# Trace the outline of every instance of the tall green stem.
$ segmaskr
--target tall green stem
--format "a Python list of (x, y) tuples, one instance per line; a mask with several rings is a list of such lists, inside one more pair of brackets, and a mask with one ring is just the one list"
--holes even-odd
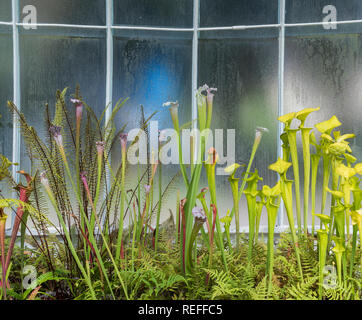
[(302, 142), (303, 148), (303, 152), (304, 174), (304, 200), (303, 204), (304, 214), (304, 230), (306, 237), (307, 235), (308, 220), (309, 200), (309, 196), (310, 176), (311, 166), (310, 143), (310, 139), (309, 135), (312, 128), (301, 128)]
[(321, 156), (318, 154), (312, 154), (311, 157), (311, 203), (312, 223), (312, 236), (314, 236), (315, 226), (315, 219), (316, 201), (316, 190), (317, 178), (318, 166), (320, 159)]
[(301, 232), (301, 210), (300, 189), (299, 167), (298, 158), (297, 146), (296, 137), (297, 129), (289, 129), (288, 127), (287, 131), (290, 150), (293, 169), (294, 178), (295, 184), (296, 208), (297, 212), (297, 217), (298, 231)]

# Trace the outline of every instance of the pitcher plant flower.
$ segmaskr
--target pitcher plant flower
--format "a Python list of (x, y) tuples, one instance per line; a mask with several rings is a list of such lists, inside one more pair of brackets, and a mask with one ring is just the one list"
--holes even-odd
[(337, 267), (338, 280), (341, 285), (342, 283), (342, 256), (345, 252), (346, 251), (344, 241), (342, 238), (338, 237), (333, 237), (333, 239), (335, 243), (335, 247), (332, 249), (335, 254), (336, 263)]
[(226, 237), (228, 242), (229, 252), (232, 248), (232, 247), (230, 235), (230, 227), (232, 220), (232, 219), (229, 214), (230, 214), (230, 210), (228, 210), (225, 216), (221, 218), (220, 217), (220, 222), (224, 224), (224, 230), (225, 228)]

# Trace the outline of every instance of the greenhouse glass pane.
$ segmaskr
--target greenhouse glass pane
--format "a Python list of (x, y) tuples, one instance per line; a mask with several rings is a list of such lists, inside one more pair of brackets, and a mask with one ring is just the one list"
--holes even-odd
[[(105, 34), (101, 37), (72, 37), (48, 35), (42, 35), (30, 33), (20, 35), (21, 86), (21, 92), (22, 110), (30, 125), (34, 127), (42, 139), (46, 140), (45, 123), (45, 104), (48, 103), (51, 115), (53, 118), (55, 105), (55, 94), (57, 89), (63, 90), (65, 87), (69, 87), (66, 97), (66, 102), (73, 127), (75, 119), (74, 107), (70, 101), (71, 95), (74, 91), (76, 84), (80, 84), (81, 96), (94, 110), (99, 117), (105, 106), (105, 99), (106, 47)], [(23, 170), (30, 171), (31, 164), (22, 140), (21, 151), (21, 166)], [(65, 142), (70, 148), (72, 144), (68, 133)], [(72, 149), (68, 152), (72, 154)], [(70, 157), (74, 162), (74, 157)]]
[(252, 0), (200, 0), (200, 26), (205, 27), (228, 26), (239, 25), (274, 24), (278, 23), (278, 0), (260, 0), (258, 1)]
[[(179, 110), (180, 123), (191, 122), (191, 93), (192, 41), (189, 34), (181, 35), (177, 33), (157, 33), (143, 32), (137, 34), (133, 32), (126, 36), (119, 34), (115, 36), (114, 51), (114, 80), (113, 91), (114, 103), (120, 98), (130, 98), (117, 115), (116, 120), (117, 130), (126, 124), (126, 133), (135, 128), (140, 128), (141, 114), (140, 105), (143, 105), (146, 119), (156, 110), (157, 114), (150, 120), (156, 121), (159, 130), (173, 128), (168, 108), (162, 107), (163, 103), (169, 101), (178, 101), (180, 105)], [(180, 176), (178, 164), (168, 164), (162, 166), (164, 186), (169, 183), (174, 176), (178, 174), (168, 191), (169, 195), (165, 204), (163, 204), (161, 221), (168, 217), (170, 208), (175, 215), (176, 192), (177, 188), (181, 188), (181, 197), (185, 197), (185, 190)], [(127, 188), (134, 188), (137, 181), (137, 165), (130, 165), (127, 174)], [(112, 164), (116, 167), (120, 162), (121, 153), (118, 139), (113, 151)], [(142, 182), (142, 191), (143, 184), (147, 184), (147, 179)], [(140, 168), (144, 172), (145, 166)]]
[(37, 18), (38, 23), (78, 24), (85, 25), (104, 25), (106, 22), (105, 0), (94, 0), (90, 1), (78, 0), (39, 0), (35, 1), (31, 0), (20, 0), (19, 11), (19, 19), (20, 21), (29, 15), (30, 12), (35, 12), (30, 10), (36, 10)]
[(11, 1), (12, 0), (2, 0), (0, 4), (0, 21), (10, 21), (12, 20), (11, 15), (12, 8)]
[(338, 21), (357, 20), (362, 19), (362, 2), (359, 0), (306, 0), (286, 0), (286, 23), (291, 23), (323, 22), (327, 16), (327, 20), (331, 15), (336, 17)]
[(172, 27), (192, 27), (193, 23), (193, 0), (172, 0), (174, 1), (166, 0), (114, 0), (114, 18), (115, 24), (126, 25)]
[[(361, 106), (362, 97), (361, 93), (362, 79), (362, 48), (361, 33), (348, 33), (336, 35), (303, 35), (302, 30), (293, 30), (293, 35), (298, 33), (298, 36), (291, 36), (286, 38), (285, 75), (285, 112), (297, 111), (307, 107), (320, 107), (321, 109), (310, 116), (307, 125), (312, 127), (317, 123), (328, 119), (335, 114), (343, 125), (337, 129), (343, 133), (354, 133), (357, 137), (349, 141), (354, 154), (361, 162), (362, 156), (362, 136), (361, 123), (362, 119)], [(319, 214), (321, 206), (320, 201), (322, 173), (322, 166), (320, 164), (317, 188), (317, 210)], [(299, 146), (299, 158), (302, 159), (302, 150)], [(303, 172), (301, 167), (301, 176), (303, 179)], [(320, 137), (315, 128), (316, 136)]]
[[(7, 101), (13, 99), (13, 85), (12, 64), (13, 60), (12, 55), (12, 36), (8, 28), (0, 28), (0, 65), (2, 66), (0, 70), (0, 116), (1, 114), (0, 123), (0, 153), (5, 156), (11, 161), (12, 159), (12, 143), (13, 125), (12, 116), (7, 106)], [(0, 187), (1, 193), (6, 197), (11, 195), (11, 191), (5, 179), (3, 182), (0, 182)]]
[[(268, 128), (270, 132), (264, 135), (251, 170), (258, 170), (260, 176), (264, 179), (263, 184), (274, 185), (277, 180), (276, 174), (268, 170), (268, 165), (276, 161), (277, 153), (277, 131), (278, 53), (278, 42), (276, 33), (273, 38), (261, 31), (234, 33), (235, 38), (231, 38), (231, 35), (218, 33), (213, 39), (210, 33), (203, 34), (199, 44), (199, 84), (207, 84), (218, 89), (215, 95), (215, 102), (212, 129), (224, 129), (224, 156), (226, 156), (226, 129), (235, 129), (235, 161), (240, 164), (247, 164), (249, 160), (255, 135), (255, 130), (258, 126)], [(227, 210), (232, 208), (232, 197), (227, 176), (219, 174), (217, 181), (218, 208), (220, 216), (224, 216)], [(248, 226), (246, 200), (243, 196), (240, 212), (241, 226)], [(204, 176), (199, 188), (206, 186), (206, 180)], [(264, 213), (262, 223), (266, 223), (266, 215)], [(224, 163), (220, 168), (226, 167)]]

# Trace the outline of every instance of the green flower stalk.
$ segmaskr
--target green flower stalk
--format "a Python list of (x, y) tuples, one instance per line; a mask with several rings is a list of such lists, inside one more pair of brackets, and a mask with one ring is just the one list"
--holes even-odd
[(279, 173), (280, 179), (280, 185), (282, 198), (285, 206), (292, 238), (292, 240), (297, 260), (298, 266), (299, 271), (301, 279), (303, 280), (303, 273), (301, 263), (297, 236), (296, 236), (294, 220), (293, 213), (293, 202), (292, 185), (293, 181), (286, 178), (286, 173), (288, 169), (292, 164), (283, 160), (279, 157), (276, 163), (269, 165), (269, 169), (275, 171)]
[(118, 264), (120, 257), (121, 249), (123, 233), (124, 213), (124, 209), (126, 196), (125, 185), (125, 177), (127, 146), (127, 134), (125, 133), (121, 133), (119, 137), (120, 138), (121, 148), (122, 158), (121, 185), (121, 194), (120, 211), (118, 234), (116, 250), (116, 261)]
[(246, 197), (248, 209), (249, 227), (249, 232), (248, 261), (250, 262), (252, 257), (254, 242), (255, 233), (256, 211), (256, 197), (258, 194), (257, 188), (258, 182), (262, 180), (262, 178), (258, 176), (258, 171), (256, 170), (247, 180), (247, 187), (244, 193)]
[(319, 110), (321, 108), (307, 108), (300, 111), (296, 113), (296, 118), (301, 121), (299, 128), (301, 131), (303, 150), (304, 177), (304, 191), (303, 214), (304, 230), (306, 237), (308, 232), (307, 228), (308, 224), (309, 199), (309, 193), (311, 164), (310, 143), (310, 132), (312, 128), (305, 128), (305, 122), (310, 113), (314, 112)]
[(230, 174), (228, 178), (230, 185), (232, 193), (233, 199), (233, 207), (235, 214), (236, 236), (236, 247), (238, 251), (240, 244), (240, 229), (239, 218), (240, 220), (239, 213), (239, 201), (238, 197), (239, 183), (239, 178), (235, 178), (235, 174), (236, 170), (241, 166), (238, 164), (233, 164), (224, 169), (225, 173), (230, 173)]
[(337, 268), (338, 280), (341, 285), (342, 283), (342, 257), (345, 251), (344, 239), (343, 239), (339, 237), (333, 237), (333, 239), (335, 242), (335, 246), (332, 250), (335, 254)]
[(314, 236), (315, 226), (315, 222), (316, 204), (316, 192), (317, 178), (318, 168), (321, 156), (320, 147), (317, 143), (314, 133), (315, 132), (311, 132), (310, 137), (310, 144), (314, 145), (316, 149), (316, 153), (311, 155), (311, 202), (312, 224), (312, 229), (311, 233), (313, 237)]
[(274, 234), (276, 221), (280, 204), (280, 196), (281, 192), (280, 185), (280, 181), (272, 188), (266, 185), (262, 188), (261, 192), (262, 202), (266, 207), (268, 218), (268, 231), (267, 254), (267, 269), (266, 267), (268, 278), (268, 291), (270, 292), (272, 285), (273, 274), (274, 256)]
[(203, 209), (205, 213), (207, 218), (206, 225), (208, 232), (208, 240), (204, 228), (201, 228), (201, 233), (205, 240), (205, 244), (206, 244), (209, 250), (209, 255), (212, 256), (213, 252), (212, 248), (213, 242), (213, 235), (215, 227), (215, 224), (213, 220), (213, 217), (209, 210), (205, 199), (205, 195), (209, 189), (208, 187), (203, 187), (197, 197), (197, 198), (201, 203)]
[[(256, 215), (255, 230), (255, 234), (254, 238), (256, 243), (259, 239), (260, 223), (261, 219), (262, 211), (264, 204), (263, 205), (262, 201), (257, 201), (256, 204)], [(260, 195), (260, 192), (259, 193)]]
[(5, 247), (5, 236), (6, 222), (7, 216), (4, 212), (3, 208), (0, 208), (0, 235), (1, 255), (2, 275), (2, 285), (3, 297), (5, 301), (6, 299), (6, 281), (7, 283), (6, 274), (6, 263), (5, 256), (6, 258)]
[[(96, 192), (94, 202), (94, 206), (96, 210), (97, 207), (101, 186), (102, 169), (103, 165), (103, 159), (105, 144), (106, 143), (102, 141), (98, 141), (96, 142), (97, 156), (97, 177)], [(94, 230), (95, 224), (95, 217), (93, 214), (91, 217), (91, 230)]]
[[(215, 205), (211, 204), (210, 212), (211, 210), (212, 212), (212, 225), (210, 226), (208, 222), (209, 228), (209, 235), (210, 233), (209, 242), (210, 242), (209, 247), (210, 245), (209, 254), (209, 262), (208, 266), (210, 270), (212, 267), (213, 251), (214, 235), (216, 223), (217, 215), (217, 209)], [(209, 278), (209, 272), (206, 277), (206, 285), (208, 284)]]
[(226, 235), (227, 241), (228, 241), (229, 251), (231, 251), (232, 247), (230, 235), (230, 227), (232, 219), (229, 215), (230, 214), (230, 210), (228, 210), (226, 214), (227, 215), (220, 219), (220, 222), (224, 224), (224, 227)]
[(327, 252), (328, 240), (328, 225), (331, 219), (329, 216), (322, 214), (313, 214), (316, 216), (320, 219), (322, 224), (324, 224), (325, 228), (326, 229), (321, 229), (317, 230), (317, 236), (319, 251), (319, 297), (321, 301), (323, 297), (323, 291), (324, 273), (324, 269), (326, 261)]

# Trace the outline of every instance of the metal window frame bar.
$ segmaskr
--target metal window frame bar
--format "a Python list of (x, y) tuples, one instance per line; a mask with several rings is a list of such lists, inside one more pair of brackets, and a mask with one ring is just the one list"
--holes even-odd
[[(191, 96), (192, 101), (191, 106), (192, 104), (192, 120), (193, 124), (192, 126), (195, 130), (197, 127), (197, 119), (198, 115), (197, 106), (196, 94), (198, 86), (198, 51), (199, 29), (199, 16), (200, 0), (193, 0), (193, 28), (192, 51), (192, 73), (191, 86), (192, 98)], [(195, 151), (197, 150), (197, 144), (196, 146), (197, 141), (195, 139), (194, 150)], [(194, 153), (194, 161), (197, 156), (196, 151)]]
[[(192, 49), (192, 120), (197, 120), (197, 109), (195, 93), (197, 89), (198, 70), (198, 49), (199, 31), (243, 30), (269, 28), (279, 28), (278, 94), (278, 115), (283, 114), (284, 104), (284, 66), (285, 44), (285, 28), (296, 27), (321, 26), (325, 24), (324, 22), (294, 23), (285, 23), (285, 0), (279, 0), (279, 24), (251, 25), (244, 25), (213, 27), (199, 27), (199, 18), (200, 0), (193, 0), (193, 28), (150, 27), (146, 26), (124, 25), (114, 25), (113, 16), (113, 0), (105, 0), (106, 8), (106, 25), (53, 24), (51, 23), (40, 23), (32, 24), (32, 26), (43, 27), (86, 29), (101, 29), (106, 30), (107, 35), (106, 86), (106, 105), (112, 102), (113, 76), (113, 30), (134, 30), (157, 31), (180, 32), (193, 32)], [(30, 25), (19, 22), (19, 0), (12, 0), (12, 22), (0, 21), (0, 25), (12, 26), (13, 52), (13, 101), (21, 111), (20, 63), (19, 32), (19, 27)], [(13, 139), (12, 162), (16, 163), (20, 163), (21, 144), (20, 129), (18, 123), (18, 117), (14, 114), (13, 121)], [(335, 21), (337, 25), (355, 24), (362, 23), (362, 19), (358, 20), (353, 20)], [(17, 166), (12, 166), (12, 174), (16, 182), (20, 181)], [(282, 209), (278, 218), (278, 228), (284, 228)], [(110, 117), (112, 111), (111, 105), (106, 112), (106, 122)], [(278, 156), (281, 156), (281, 146), (278, 138)], [(280, 123), (278, 129), (278, 134), (282, 132), (282, 127)], [(14, 214), (12, 217), (12, 224), (14, 221)]]
[[(279, 13), (278, 17), (279, 21), (279, 33), (278, 70), (278, 117), (284, 114), (284, 76), (285, 54), (285, 0), (279, 0)], [(281, 158), (283, 153), (282, 148), (281, 141), (279, 138), (283, 131), (282, 123), (278, 122), (277, 152), (278, 159), (280, 156)], [(284, 227), (284, 207), (281, 199), (281, 206), (280, 204), (277, 220), (277, 225), (279, 228)]]
[[(13, 99), (14, 103), (18, 108), (21, 112), (21, 103), (20, 80), (20, 59), (19, 36), (19, 30), (17, 25), (19, 10), (19, 0), (12, 0), (12, 24), (13, 58)], [(13, 115), (13, 139), (12, 158), (12, 162), (15, 163), (20, 164), (21, 148), (20, 150), (21, 141), (19, 121), (18, 115), (15, 112)], [(16, 172), (19, 170), (19, 165), (12, 165), (12, 175), (16, 183), (20, 182), (19, 181), (19, 173)], [(12, 214), (11, 219), (11, 225), (13, 225), (15, 220), (15, 214)], [(13, 191), (13, 197), (16, 198), (16, 193), (17, 192)]]

